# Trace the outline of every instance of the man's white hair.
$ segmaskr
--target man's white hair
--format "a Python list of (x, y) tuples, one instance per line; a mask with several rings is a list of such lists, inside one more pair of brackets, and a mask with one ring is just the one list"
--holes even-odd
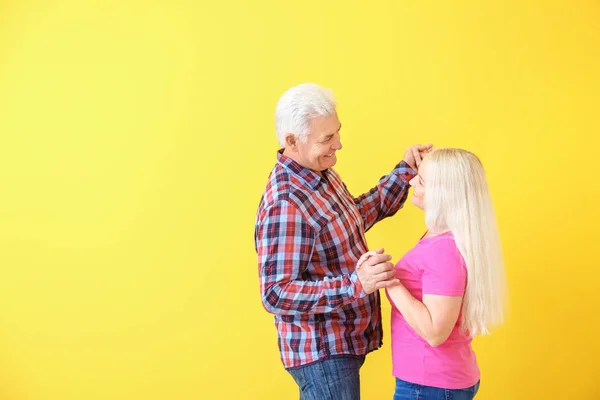
[(309, 132), (311, 117), (328, 116), (335, 112), (336, 103), (332, 91), (313, 83), (304, 83), (293, 87), (287, 90), (278, 101), (275, 113), (275, 120), (276, 132), (279, 143), (284, 148), (286, 144), (286, 137), (291, 134), (297, 137), (301, 142), (306, 143)]

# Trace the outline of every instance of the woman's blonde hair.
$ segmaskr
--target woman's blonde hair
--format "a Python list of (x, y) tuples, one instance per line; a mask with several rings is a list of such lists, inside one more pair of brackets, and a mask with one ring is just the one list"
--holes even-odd
[(450, 148), (441, 148), (434, 150), (426, 156), (425, 208), (426, 226), (434, 232), (452, 231), (457, 247), (466, 263), (468, 275), (467, 284), (462, 307), (461, 328), (472, 336), (489, 333), (489, 328), (503, 322), (503, 310), (505, 306), (506, 290), (502, 253), (495, 214), (483, 166), (478, 157), (466, 150)]

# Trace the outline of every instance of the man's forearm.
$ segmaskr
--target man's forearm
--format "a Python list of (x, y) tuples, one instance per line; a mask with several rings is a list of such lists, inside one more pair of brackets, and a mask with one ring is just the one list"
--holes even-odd
[(263, 284), (262, 297), (263, 306), (268, 312), (279, 315), (316, 314), (332, 312), (366, 295), (356, 273), (334, 278), (327, 278), (317, 281), (307, 281), (301, 280), (283, 281)]
[(377, 185), (368, 192), (355, 199), (355, 203), (361, 214), (365, 223), (365, 230), (369, 229), (377, 222), (387, 217), (394, 215), (404, 204), (407, 199), (409, 187), (409, 181), (417, 174), (406, 162), (402, 161), (389, 174), (380, 179)]

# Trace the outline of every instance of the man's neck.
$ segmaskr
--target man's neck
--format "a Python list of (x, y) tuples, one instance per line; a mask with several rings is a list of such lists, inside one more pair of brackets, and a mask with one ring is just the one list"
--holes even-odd
[(303, 164), (297, 157), (297, 153), (293, 152), (289, 147), (285, 147), (283, 152), (282, 154), (287, 157), (291, 159), (303, 167), (312, 171), (319, 175), (322, 178), (324, 174), (320, 171), (316, 171), (309, 168), (304, 165)]

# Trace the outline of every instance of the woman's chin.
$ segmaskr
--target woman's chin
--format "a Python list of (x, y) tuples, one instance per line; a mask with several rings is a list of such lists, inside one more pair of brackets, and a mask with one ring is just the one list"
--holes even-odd
[(413, 196), (411, 200), (411, 203), (416, 207), (422, 210), (423, 210), (423, 207), (420, 201)]

